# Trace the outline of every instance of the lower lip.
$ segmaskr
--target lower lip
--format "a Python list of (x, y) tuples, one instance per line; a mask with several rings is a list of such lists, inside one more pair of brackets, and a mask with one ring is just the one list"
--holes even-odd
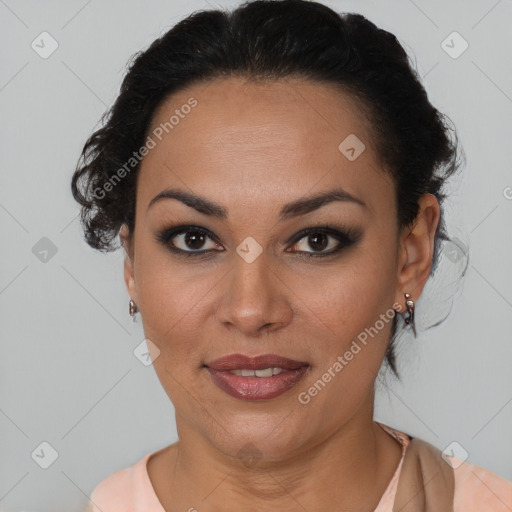
[(277, 375), (270, 377), (244, 377), (238, 376), (228, 371), (220, 371), (206, 367), (216, 385), (228, 394), (236, 398), (249, 401), (266, 400), (277, 397), (293, 387), (302, 379), (309, 366), (304, 366), (297, 369), (284, 371)]

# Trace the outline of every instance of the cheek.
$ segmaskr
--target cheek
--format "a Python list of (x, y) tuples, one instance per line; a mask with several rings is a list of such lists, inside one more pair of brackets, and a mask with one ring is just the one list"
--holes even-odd
[[(334, 276), (328, 288), (324, 288), (325, 292), (322, 296), (323, 323), (329, 326), (328, 337), (318, 339), (319, 344), (311, 350), (317, 354), (316, 365), (311, 379), (298, 392), (302, 392), (300, 404), (307, 403), (304, 410), (319, 418), (317, 428), (333, 428), (360, 406), (373, 389), (373, 385), (383, 360), (388, 343), (393, 319), (392, 301), (393, 295), (384, 279), (378, 281), (368, 272)], [(321, 411), (331, 411), (328, 417)]]
[(327, 380), (328, 391), (319, 393), (317, 404), (321, 409), (323, 404), (343, 403), (349, 410), (369, 391), (382, 363), (389, 340), (394, 313), (392, 308), (395, 294), (395, 280), (393, 252), (390, 247), (385, 248), (377, 239), (373, 240), (367, 239), (367, 244), (345, 262), (332, 266), (330, 271), (318, 271), (314, 281), (302, 277), (298, 283), (303, 287), (303, 297), (309, 297), (303, 311), (309, 313), (310, 322), (309, 332), (319, 344), (311, 350), (316, 352), (317, 364), (315, 379)]
[(159, 346), (164, 345), (167, 339), (172, 340), (194, 314), (194, 308), (200, 300), (202, 284), (202, 280), (194, 280), (190, 278), (190, 272), (184, 273), (182, 265), (173, 264), (172, 259), (162, 249), (141, 244), (138, 249), (137, 257), (135, 261), (135, 277), (137, 285), (138, 306), (143, 320), (146, 335)]
[(355, 336), (378, 319), (381, 313), (386, 313), (393, 303), (395, 292), (394, 287), (396, 276), (393, 272), (392, 258), (374, 257), (366, 249), (358, 251), (356, 255), (338, 264), (308, 272), (307, 270), (295, 276), (293, 288), (297, 296), (301, 298), (305, 306), (299, 306), (305, 314), (309, 314), (312, 322), (316, 321), (317, 326), (322, 327), (327, 336), (345, 340)]

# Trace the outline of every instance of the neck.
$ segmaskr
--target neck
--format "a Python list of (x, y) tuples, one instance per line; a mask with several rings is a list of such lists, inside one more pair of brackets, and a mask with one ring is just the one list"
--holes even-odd
[(242, 462), (219, 451), (193, 429), (181, 429), (179, 442), (169, 448), (164, 473), (165, 485), (154, 485), (157, 495), (164, 506), (169, 510), (189, 510), (192, 505), (202, 512), (225, 509), (226, 502), (230, 504), (230, 510), (241, 509), (275, 510), (276, 506), (288, 510), (301, 509), (318, 510), (321, 505), (339, 510), (374, 510), (397, 466), (401, 455), (400, 447), (373, 419), (373, 406), (367, 411), (357, 415), (318, 444), (306, 447), (287, 458), (276, 460), (265, 458)]

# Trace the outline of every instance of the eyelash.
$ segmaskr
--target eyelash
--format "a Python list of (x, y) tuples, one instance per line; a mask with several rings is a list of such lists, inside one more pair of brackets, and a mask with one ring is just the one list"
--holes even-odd
[[(358, 242), (362, 235), (360, 230), (353, 228), (344, 228), (340, 230), (328, 225), (306, 228), (295, 235), (286, 243), (295, 245), (303, 239), (312, 234), (324, 234), (335, 238), (339, 243), (338, 247), (328, 252), (293, 251), (302, 256), (308, 258), (327, 257), (336, 255), (343, 249), (351, 246)], [(186, 257), (203, 257), (211, 255), (214, 252), (223, 252), (216, 249), (186, 251), (178, 248), (170, 243), (173, 238), (182, 234), (193, 233), (205, 235), (213, 241), (218, 243), (211, 233), (207, 230), (198, 226), (190, 225), (182, 225), (165, 229), (156, 236), (156, 240), (168, 248), (173, 254)]]

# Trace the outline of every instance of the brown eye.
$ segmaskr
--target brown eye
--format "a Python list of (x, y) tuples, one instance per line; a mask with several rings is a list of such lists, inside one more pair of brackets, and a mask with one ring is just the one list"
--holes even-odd
[(187, 231), (183, 239), (183, 242), (186, 247), (196, 250), (201, 249), (205, 242), (206, 236), (202, 233), (191, 231)]
[(328, 248), (333, 249), (331, 248), (336, 247), (337, 243), (336, 239), (331, 235), (329, 235), (323, 232), (315, 232), (317, 233), (312, 233), (304, 237), (297, 243), (293, 246), (298, 250), (304, 252), (311, 252), (307, 250), (308, 248), (313, 250), (313, 252), (320, 252), (324, 251)]
[(308, 235), (308, 245), (316, 251), (321, 251), (325, 250), (328, 245), (329, 236), (324, 233), (318, 233), (320, 234)]
[(173, 252), (180, 254), (193, 256), (208, 253), (215, 250), (218, 251), (220, 246), (209, 232), (201, 228), (192, 226), (179, 226), (165, 230), (157, 236), (157, 240), (169, 248)]
[(311, 228), (301, 231), (295, 238), (292, 248), (292, 252), (304, 253), (310, 257), (319, 257), (332, 255), (339, 252), (344, 248), (351, 246), (361, 238), (362, 233), (358, 230), (348, 229), (344, 231), (339, 231), (327, 226), (319, 228)]

